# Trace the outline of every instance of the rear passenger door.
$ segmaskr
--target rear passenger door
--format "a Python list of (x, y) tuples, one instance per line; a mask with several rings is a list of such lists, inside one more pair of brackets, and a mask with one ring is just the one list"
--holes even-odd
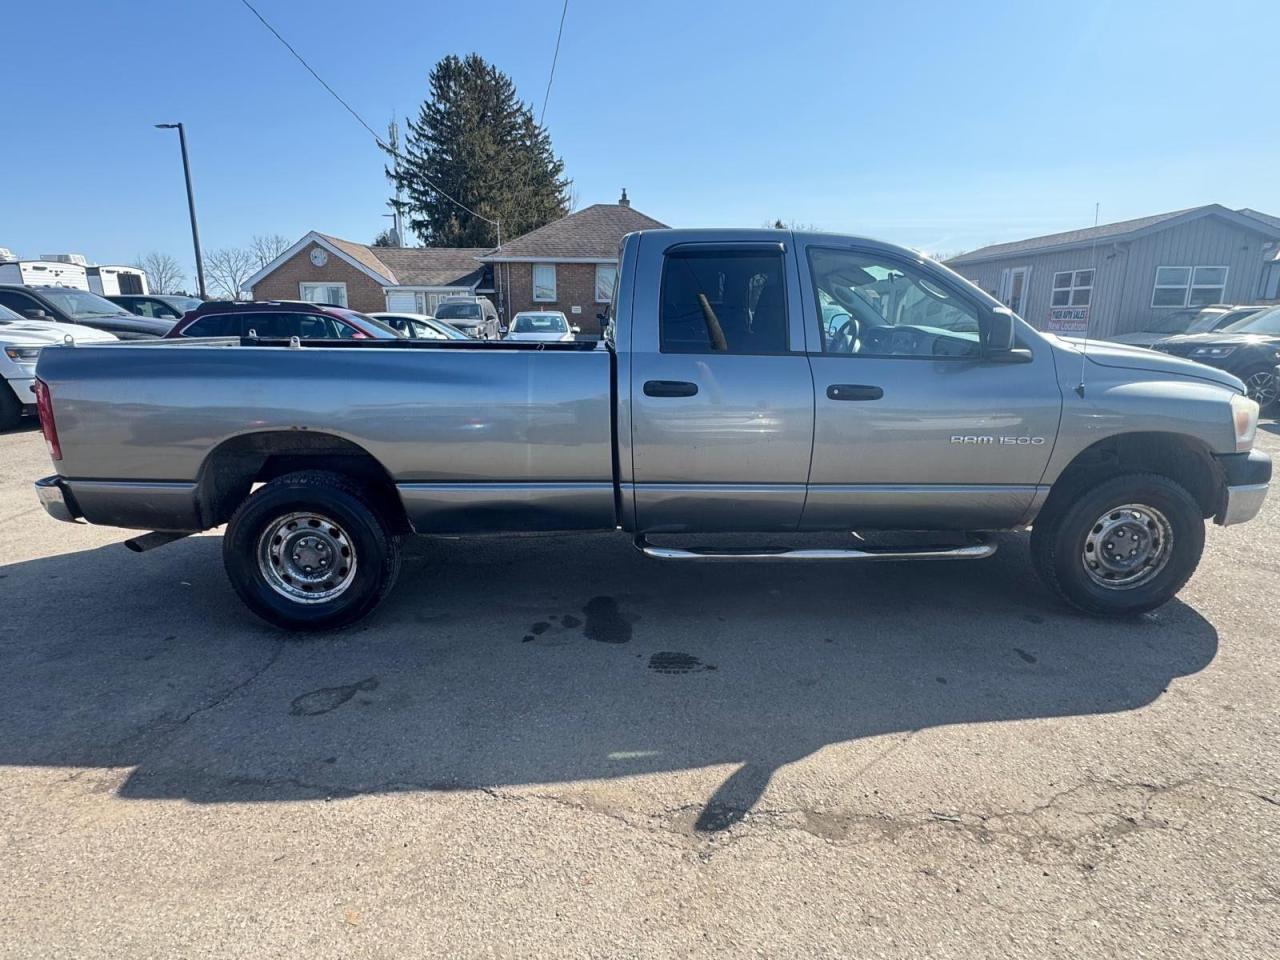
[(638, 275), (661, 280), (637, 285), (632, 306), (630, 400), (632, 490), (637, 526), (640, 531), (795, 530), (803, 508), (813, 433), (813, 385), (804, 345), (799, 292), (789, 234), (761, 233), (761, 242), (697, 242), (674, 245), (662, 234), (644, 234), (640, 242)]

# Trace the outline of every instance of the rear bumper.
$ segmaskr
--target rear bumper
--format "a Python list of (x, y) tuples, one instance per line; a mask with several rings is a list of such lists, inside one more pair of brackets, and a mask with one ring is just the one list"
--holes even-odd
[(1267, 454), (1255, 450), (1245, 454), (1228, 455), (1216, 457), (1225, 475), (1225, 485), (1221, 506), (1214, 520), (1219, 524), (1225, 526), (1249, 521), (1259, 514), (1267, 495), (1272, 472), (1272, 462)]
[(34, 485), (38, 500), (48, 514), (55, 519), (67, 522), (76, 522), (82, 515), (73, 495), (60, 476), (54, 475), (36, 481)]

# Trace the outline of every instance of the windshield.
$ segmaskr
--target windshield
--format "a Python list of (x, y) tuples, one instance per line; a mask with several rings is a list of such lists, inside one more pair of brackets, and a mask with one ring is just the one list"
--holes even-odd
[(428, 321), (428, 324), (445, 338), (452, 340), (471, 340), (472, 338), (449, 324), (441, 322)]
[(75, 318), (86, 318), (112, 316), (118, 316), (126, 313), (122, 308), (99, 296), (88, 292), (69, 288), (49, 288), (40, 288), (40, 293), (65, 313)]
[(403, 338), (406, 334), (394, 328), (383, 321), (355, 311), (338, 309), (337, 313), (347, 319), (354, 319), (365, 325), (370, 333), (381, 334), (383, 338)]
[(195, 297), (167, 296), (160, 299), (174, 308), (185, 313), (194, 310), (200, 306), (203, 301)]
[(518, 333), (568, 333), (568, 325), (564, 317), (556, 314), (530, 314), (517, 316), (514, 321), (513, 330)]
[(1190, 328), (1193, 322), (1203, 315), (1216, 317), (1223, 311), (1202, 311), (1198, 309), (1184, 309), (1154, 318), (1144, 328), (1144, 332), (1173, 334), (1185, 332)]
[(444, 320), (479, 320), (482, 314), (480, 305), (475, 303), (444, 303), (439, 305), (434, 314), (436, 318)]
[(1273, 307), (1231, 324), (1224, 328), (1221, 332), (1274, 335), (1280, 334), (1280, 307)]

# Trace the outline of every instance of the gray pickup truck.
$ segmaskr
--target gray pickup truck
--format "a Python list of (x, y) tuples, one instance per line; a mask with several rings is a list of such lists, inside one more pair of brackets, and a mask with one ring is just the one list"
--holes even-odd
[[(1206, 517), (1228, 525), (1255, 517), (1269, 488), (1271, 460), (1252, 448), (1259, 410), (1235, 377), (1216, 369), (1138, 348), (1057, 338), (1038, 332), (958, 275), (905, 249), (863, 239), (771, 230), (655, 230), (628, 235), (620, 245), (618, 279), (603, 343), (185, 340), (45, 348), (37, 366), (39, 411), (58, 474), (37, 482), (37, 493), (51, 516), (153, 532), (129, 542), (138, 550), (226, 523), (223, 558), (234, 589), (257, 615), (288, 628), (333, 628), (365, 616), (389, 590), (398, 571), (400, 535), (619, 529), (653, 558), (722, 561), (944, 558), (980, 558), (994, 552), (986, 532), (1031, 528), (1031, 552), (1040, 575), (1065, 601), (1093, 614), (1129, 614), (1162, 605), (1184, 585), (1200, 560)], [(935, 545), (804, 549), (660, 545), (658, 535), (884, 530), (947, 531)]]

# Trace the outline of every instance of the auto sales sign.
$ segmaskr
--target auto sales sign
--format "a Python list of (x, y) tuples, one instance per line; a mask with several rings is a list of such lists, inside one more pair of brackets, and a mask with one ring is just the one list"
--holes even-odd
[(1074, 307), (1051, 307), (1047, 327), (1048, 331), (1058, 333), (1071, 333), (1082, 334), (1087, 333), (1089, 325), (1089, 306), (1076, 306)]

